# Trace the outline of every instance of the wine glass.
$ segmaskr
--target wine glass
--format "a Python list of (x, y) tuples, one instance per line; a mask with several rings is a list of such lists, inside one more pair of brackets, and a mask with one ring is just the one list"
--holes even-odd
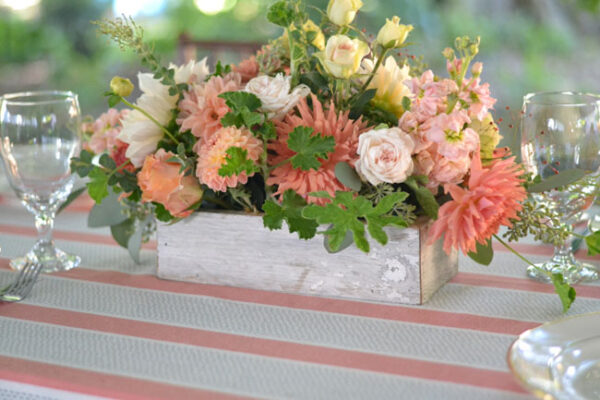
[(80, 264), (79, 256), (69, 254), (55, 247), (52, 237), (52, 232), (55, 215), (59, 207), (67, 198), (73, 187), (73, 179), (70, 173), (70, 159), (80, 153), (80, 111), (77, 96), (72, 92), (44, 91), (8, 94), (0, 98), (0, 153), (10, 185), (26, 208), (35, 216), (35, 224), (38, 234), (37, 242), (25, 256), (12, 260), (10, 264), (13, 269), (20, 269), (29, 262), (42, 263), (44, 272), (51, 272), (68, 270)]
[[(566, 170), (581, 169), (587, 173), (585, 177), (561, 190), (552, 190), (534, 195), (537, 200), (562, 214), (561, 223), (572, 229), (573, 224), (578, 221), (582, 212), (590, 207), (594, 200), (594, 184), (597, 180), (600, 163), (600, 96), (582, 93), (566, 92), (546, 92), (529, 94), (524, 97), (521, 121), (521, 155), (526, 171), (544, 180)], [(547, 272), (561, 273), (569, 284), (598, 279), (598, 271), (593, 266), (579, 262), (573, 256), (569, 239), (554, 249), (554, 255), (548, 262), (528, 266), (527, 273), (529, 277), (542, 281), (549, 281)]]

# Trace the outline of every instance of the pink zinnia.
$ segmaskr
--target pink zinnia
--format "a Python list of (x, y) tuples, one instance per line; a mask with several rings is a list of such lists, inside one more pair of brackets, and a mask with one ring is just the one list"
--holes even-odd
[(452, 248), (459, 249), (465, 254), (476, 251), (476, 243), (485, 244), (487, 239), (498, 232), (501, 225), (512, 227), (510, 220), (517, 218), (517, 213), (522, 207), (521, 202), (526, 199), (527, 194), (522, 184), (521, 169), (514, 161), (514, 157), (504, 160), (498, 160), (487, 168), (483, 168), (478, 153), (472, 159), (471, 173), (468, 183), (468, 190), (452, 183), (445, 186), (445, 191), (451, 194), (452, 200), (444, 204), (439, 210), (438, 218), (434, 223), (430, 231), (430, 244), (444, 235), (444, 249), (448, 254)]
[(181, 131), (191, 130), (193, 135), (200, 138), (204, 141), (208, 141), (214, 133), (222, 127), (220, 120), (230, 111), (225, 102), (219, 95), (226, 92), (237, 91), (241, 90), (241, 76), (237, 73), (231, 73), (223, 77), (214, 76), (205, 83), (193, 87), (190, 91), (184, 92), (184, 97), (179, 104), (180, 113), (177, 119), (177, 123), (181, 126)]
[(308, 105), (306, 99), (302, 99), (297, 106), (299, 115), (292, 113), (288, 114), (284, 120), (276, 123), (278, 139), (268, 147), (277, 154), (269, 159), (270, 165), (275, 165), (292, 157), (295, 153), (287, 147), (287, 141), (290, 133), (298, 126), (312, 127), (315, 133), (334, 137), (336, 144), (333, 152), (329, 154), (327, 160), (321, 160), (321, 167), (317, 170), (311, 169), (307, 171), (295, 169), (288, 163), (274, 169), (266, 183), (270, 185), (278, 185), (277, 195), (280, 195), (288, 189), (292, 189), (312, 203), (324, 204), (327, 200), (308, 196), (309, 192), (325, 191), (334, 196), (336, 191), (345, 191), (350, 190), (335, 178), (335, 165), (340, 162), (346, 162), (353, 166), (358, 158), (357, 149), (359, 135), (367, 130), (366, 124), (362, 121), (362, 117), (357, 120), (353, 120), (348, 117), (349, 111), (337, 113), (332, 103), (325, 112), (321, 103), (316, 96), (312, 95), (313, 110)]
[(249, 176), (244, 172), (238, 175), (233, 175), (228, 177), (220, 176), (218, 172), (225, 162), (227, 156), (226, 151), (231, 147), (239, 147), (248, 151), (247, 158), (257, 162), (263, 151), (263, 146), (261, 141), (257, 138), (247, 129), (240, 129), (233, 127), (226, 127), (219, 130), (207, 141), (201, 141), (197, 142), (194, 148), (198, 155), (196, 174), (201, 183), (205, 184), (213, 190), (225, 192), (230, 187), (236, 187), (239, 183), (243, 184), (247, 183)]
[(232, 67), (233, 72), (239, 73), (241, 77), (242, 83), (246, 83), (259, 74), (259, 65), (254, 55), (244, 60), (239, 63), (239, 64)]

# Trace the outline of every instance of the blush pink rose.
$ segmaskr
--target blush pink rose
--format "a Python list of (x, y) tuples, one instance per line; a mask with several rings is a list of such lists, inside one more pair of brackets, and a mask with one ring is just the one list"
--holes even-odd
[(191, 214), (193, 210), (189, 210), (190, 207), (201, 200), (203, 192), (196, 178), (192, 176), (185, 176), (180, 170), (180, 164), (166, 161), (175, 155), (171, 152), (167, 152), (163, 149), (159, 149), (154, 155), (150, 155), (145, 158), (143, 166), (137, 177), (139, 185), (142, 191), (142, 201), (147, 202), (154, 202), (162, 204), (174, 217), (183, 218)]

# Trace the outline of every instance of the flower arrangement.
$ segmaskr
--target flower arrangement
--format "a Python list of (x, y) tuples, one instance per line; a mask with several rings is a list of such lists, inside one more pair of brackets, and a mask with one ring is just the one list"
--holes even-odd
[[(302, 0), (276, 1), (268, 11), (268, 20), (284, 29), (284, 34), (238, 65), (218, 65), (210, 72), (205, 60), (164, 67), (143, 39), (143, 29), (127, 18), (97, 22), (100, 31), (115, 40), (121, 47), (134, 49), (151, 73), (138, 73), (139, 97), (133, 102), (127, 100), (134, 88), (130, 80), (114, 77), (107, 93), (110, 108), (123, 103), (130, 111), (111, 109), (95, 122), (84, 127), (89, 139), (86, 150), (72, 162), (73, 171), (90, 178), (86, 188), (97, 204), (96, 225), (110, 224), (115, 239), (135, 256), (140, 244), (152, 228), (154, 218), (164, 222), (175, 222), (201, 209), (230, 209), (262, 214), (265, 227), (272, 230), (286, 226), (302, 240), (323, 234), (326, 248), (333, 253), (353, 243), (366, 253), (370, 249), (369, 238), (386, 245), (385, 226), (408, 227), (420, 218), (433, 220), (430, 242), (443, 237), (445, 250), (457, 249), (486, 265), (492, 260), (492, 237), (509, 246), (497, 236), (501, 226), (508, 227), (512, 240), (545, 228), (519, 225), (523, 211), (534, 213), (536, 206), (522, 207), (528, 196), (526, 188), (531, 182), (506, 148), (497, 148), (501, 136), (490, 112), (495, 103), (488, 84), (481, 81), (482, 63), (473, 61), (479, 50), (480, 39), (456, 38), (455, 47), (443, 50), (447, 68), (445, 76), (438, 76), (405, 51), (412, 26), (401, 24), (398, 16), (387, 20), (373, 40), (352, 24), (363, 3), (359, 0), (330, 0), (326, 13), (316, 9), (320, 24), (311, 19)], [(574, 299), (574, 292), (561, 276), (551, 277), (566, 310)], [(108, 202), (120, 202), (119, 215), (112, 215)], [(330, 226), (318, 232), (319, 225)]]

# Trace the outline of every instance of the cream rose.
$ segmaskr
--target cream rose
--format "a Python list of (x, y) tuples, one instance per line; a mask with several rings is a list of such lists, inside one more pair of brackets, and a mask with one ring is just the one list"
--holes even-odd
[(357, 39), (352, 39), (344, 35), (334, 35), (328, 39), (325, 50), (315, 54), (319, 59), (326, 70), (334, 77), (348, 79), (360, 69), (362, 59), (370, 52), (368, 45), (364, 42)]
[(284, 117), (299, 101), (310, 93), (310, 89), (305, 85), (298, 85), (291, 91), (291, 77), (279, 74), (274, 77), (270, 77), (266, 75), (259, 76), (254, 78), (249, 81), (244, 90), (257, 96), (260, 100), (262, 104), (260, 111), (268, 113), (269, 118), (278, 120)]
[(389, 48), (393, 48), (401, 46), (405, 42), (408, 35), (413, 29), (413, 25), (406, 25), (400, 24), (400, 17), (394, 16), (391, 20), (387, 18), (385, 24), (378, 33), (376, 40), (379, 44), (385, 47)]
[(407, 134), (397, 127), (367, 131), (359, 136), (358, 153), (360, 157), (355, 166), (358, 173), (371, 184), (376, 185), (384, 182), (389, 183), (400, 183), (405, 181), (413, 172), (413, 161), (411, 157), (414, 147), (414, 142)]
[(327, 15), (330, 20), (337, 25), (344, 26), (350, 24), (354, 19), (358, 10), (363, 6), (362, 0), (330, 0), (328, 6), (327, 11)]

